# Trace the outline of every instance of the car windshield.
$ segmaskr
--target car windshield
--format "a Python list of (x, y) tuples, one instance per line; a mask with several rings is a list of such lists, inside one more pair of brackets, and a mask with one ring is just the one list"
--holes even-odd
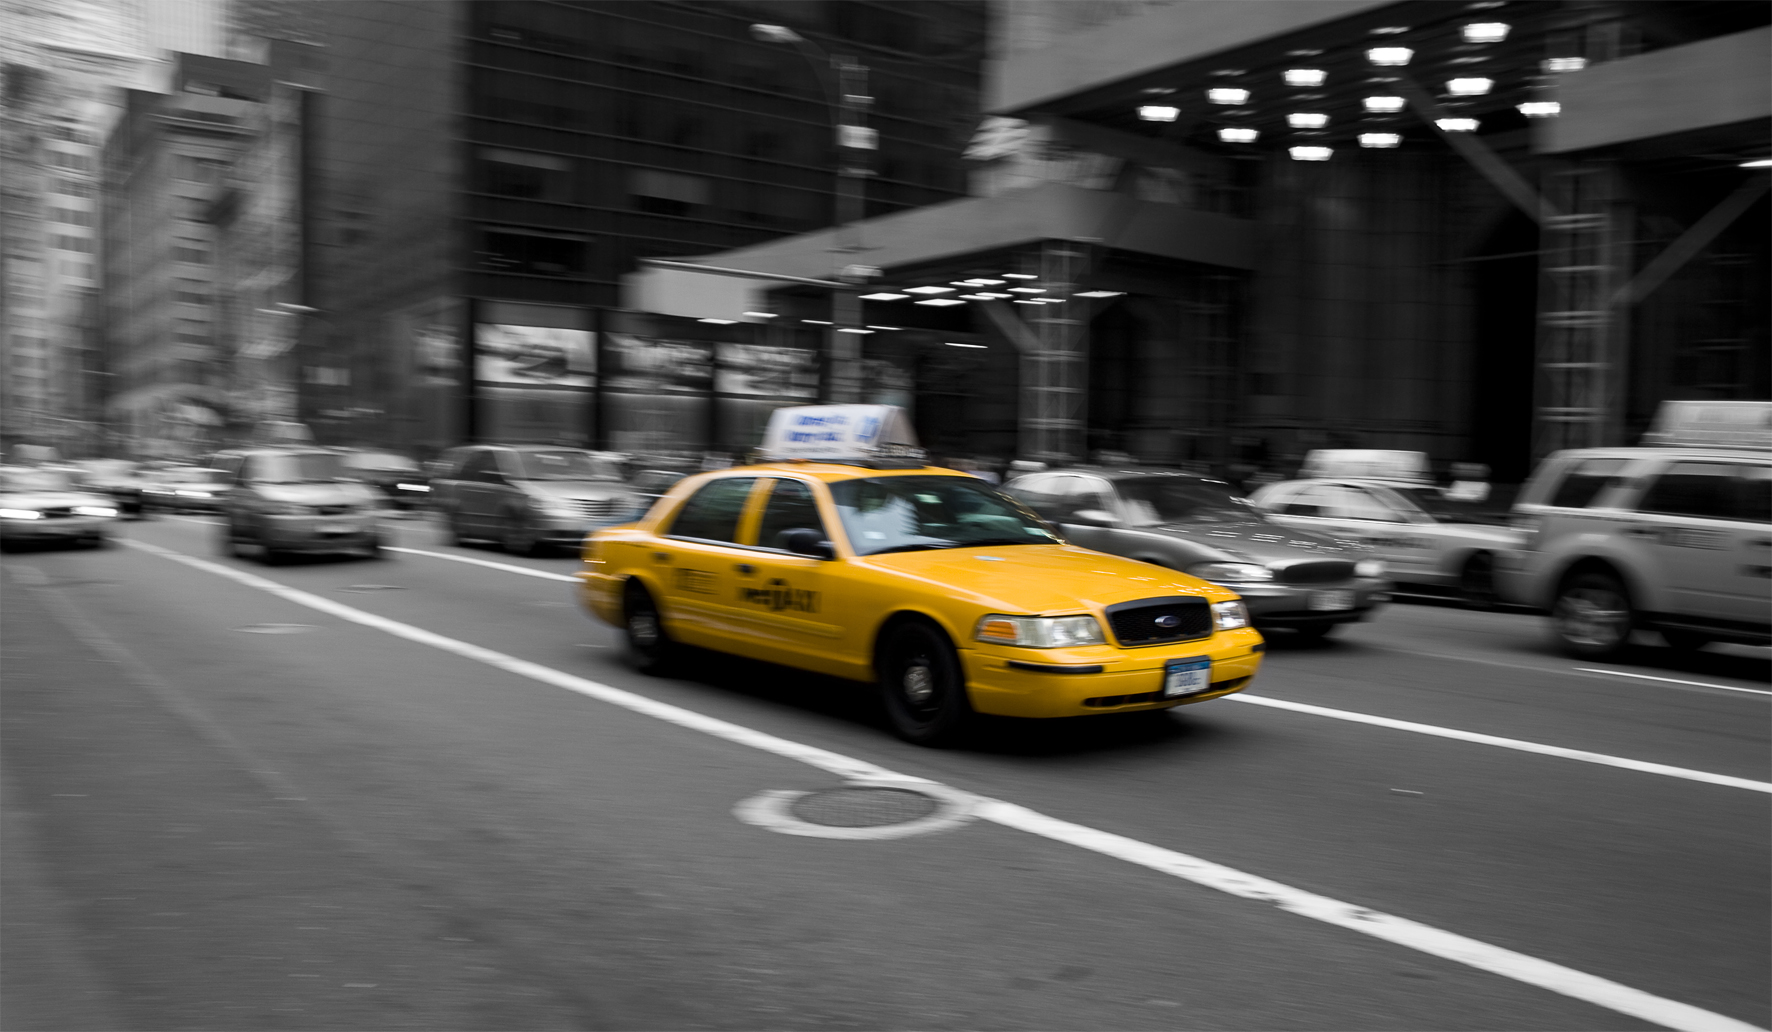
[(615, 463), (583, 451), (571, 450), (529, 451), (516, 453), (521, 471), (521, 479), (557, 481), (621, 480), (619, 469)]
[(1056, 537), (1028, 510), (975, 478), (958, 476), (904, 476), (848, 480), (831, 485), (831, 492), (851, 546), (859, 556), (892, 552), (982, 546), (1060, 543)]
[(163, 481), (170, 483), (198, 485), (219, 485), (227, 483), (227, 475), (219, 470), (200, 468), (164, 470), (159, 476)]
[(398, 472), (415, 471), (419, 468), (413, 460), (397, 454), (387, 453), (353, 453), (345, 456), (345, 465), (354, 469), (377, 471), (394, 471)]
[(1263, 521), (1265, 516), (1225, 483), (1181, 477), (1158, 476), (1118, 480), (1116, 485), (1125, 504), (1129, 523), (1134, 526), (1151, 526), (1183, 523)]
[(65, 473), (57, 471), (30, 469), (17, 469), (0, 472), (0, 491), (14, 492), (65, 491), (72, 489), (70, 479)]
[(348, 472), (339, 454), (328, 452), (288, 452), (258, 456), (251, 459), (254, 480), (270, 483), (306, 483), (329, 482), (347, 478)]

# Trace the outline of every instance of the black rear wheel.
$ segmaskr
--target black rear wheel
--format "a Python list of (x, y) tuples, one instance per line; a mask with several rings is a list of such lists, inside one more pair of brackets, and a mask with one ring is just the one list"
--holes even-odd
[(888, 630), (880, 649), (876, 670), (883, 703), (895, 734), (915, 744), (935, 745), (953, 742), (964, 734), (974, 715), (968, 700), (959, 661), (946, 635), (928, 623), (905, 621)]
[(643, 672), (651, 674), (664, 674), (670, 672), (681, 658), (681, 646), (671, 640), (654, 599), (643, 585), (635, 581), (630, 581), (624, 593), (624, 628), (627, 647), (635, 666)]

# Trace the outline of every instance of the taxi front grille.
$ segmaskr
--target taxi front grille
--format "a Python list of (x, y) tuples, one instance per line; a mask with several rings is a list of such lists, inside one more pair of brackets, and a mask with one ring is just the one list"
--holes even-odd
[(1107, 607), (1106, 614), (1115, 638), (1123, 646), (1143, 646), (1191, 640), (1208, 637), (1212, 632), (1212, 615), (1205, 599), (1168, 597), (1127, 602)]
[(1283, 583), (1292, 584), (1311, 584), (1330, 583), (1345, 580), (1354, 576), (1354, 563), (1346, 561), (1313, 561), (1294, 564), (1276, 569), (1276, 579)]
[(570, 502), (580, 515), (590, 519), (606, 519), (619, 514), (624, 505), (623, 500), (618, 498), (608, 499), (574, 499)]

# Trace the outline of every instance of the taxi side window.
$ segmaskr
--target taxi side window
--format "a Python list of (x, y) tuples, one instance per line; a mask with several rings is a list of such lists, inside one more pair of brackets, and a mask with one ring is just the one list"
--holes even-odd
[(715, 480), (698, 489), (683, 505), (673, 520), (666, 536), (694, 538), (720, 542), (735, 542), (739, 522), (756, 477), (740, 477)]
[[(1741, 474), (1749, 472), (1731, 464), (1704, 462), (1677, 462), (1660, 474), (1645, 492), (1637, 506), (1639, 512), (1717, 519), (1756, 519), (1750, 515), (1750, 480)], [(1765, 520), (1763, 513), (1757, 519)]]
[(465, 459), (454, 478), (474, 482), (487, 482), (496, 478), (487, 476), (496, 472), (496, 460), (492, 451), (482, 451), (470, 453)]
[(1307, 486), (1296, 490), (1290, 497), (1280, 495), (1280, 503), (1276, 511), (1282, 515), (1313, 517), (1323, 517), (1329, 515), (1325, 510), (1327, 499), (1325, 489), (1319, 486)]
[(1037, 474), (1017, 479), (1006, 491), (1049, 521), (1057, 521), (1057, 505), (1060, 495), (1059, 487), (1063, 478), (1050, 474)]
[(1344, 486), (1334, 485), (1323, 488), (1326, 498), (1325, 507), (1332, 518), (1388, 522), (1400, 522), (1400, 517), (1368, 492)]
[(1583, 460), (1570, 467), (1547, 504), (1555, 507), (1576, 508), (1591, 507), (1602, 491), (1627, 464), (1627, 460), (1616, 458)]
[(788, 532), (797, 529), (813, 529), (828, 538), (810, 488), (805, 484), (796, 480), (777, 479), (774, 483), (761, 519), (756, 541), (759, 546), (786, 550), (785, 538)]

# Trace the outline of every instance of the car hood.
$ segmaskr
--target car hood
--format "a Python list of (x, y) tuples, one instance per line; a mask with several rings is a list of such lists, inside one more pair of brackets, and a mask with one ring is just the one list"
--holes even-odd
[(1236, 599), (1235, 592), (1174, 571), (1069, 545), (1017, 545), (893, 553), (859, 558), (854, 561), (922, 581), (951, 596), (968, 597), (986, 609), (1011, 614), (1074, 613), (1080, 608), (1097, 609), (1117, 603), (1162, 596), (1192, 596), (1214, 601)]
[(270, 501), (307, 505), (366, 504), (377, 500), (377, 495), (361, 483), (343, 483), (277, 484), (264, 484), (254, 485), (258, 494)]
[(1232, 523), (1170, 524), (1137, 528), (1141, 532), (1183, 540), (1222, 553), (1221, 559), (1256, 562), (1263, 564), (1314, 559), (1340, 559), (1353, 561), (1363, 557), (1367, 552), (1359, 545), (1310, 530), (1295, 529), (1264, 521), (1252, 520)]
[(629, 498), (635, 493), (626, 485), (616, 481), (524, 481), (519, 484), (522, 490), (532, 495), (559, 500), (593, 500), (598, 501)]
[(83, 492), (55, 491), (28, 491), (24, 492), (0, 492), (0, 508), (44, 509), (86, 505), (113, 507), (113, 500), (106, 496)]

